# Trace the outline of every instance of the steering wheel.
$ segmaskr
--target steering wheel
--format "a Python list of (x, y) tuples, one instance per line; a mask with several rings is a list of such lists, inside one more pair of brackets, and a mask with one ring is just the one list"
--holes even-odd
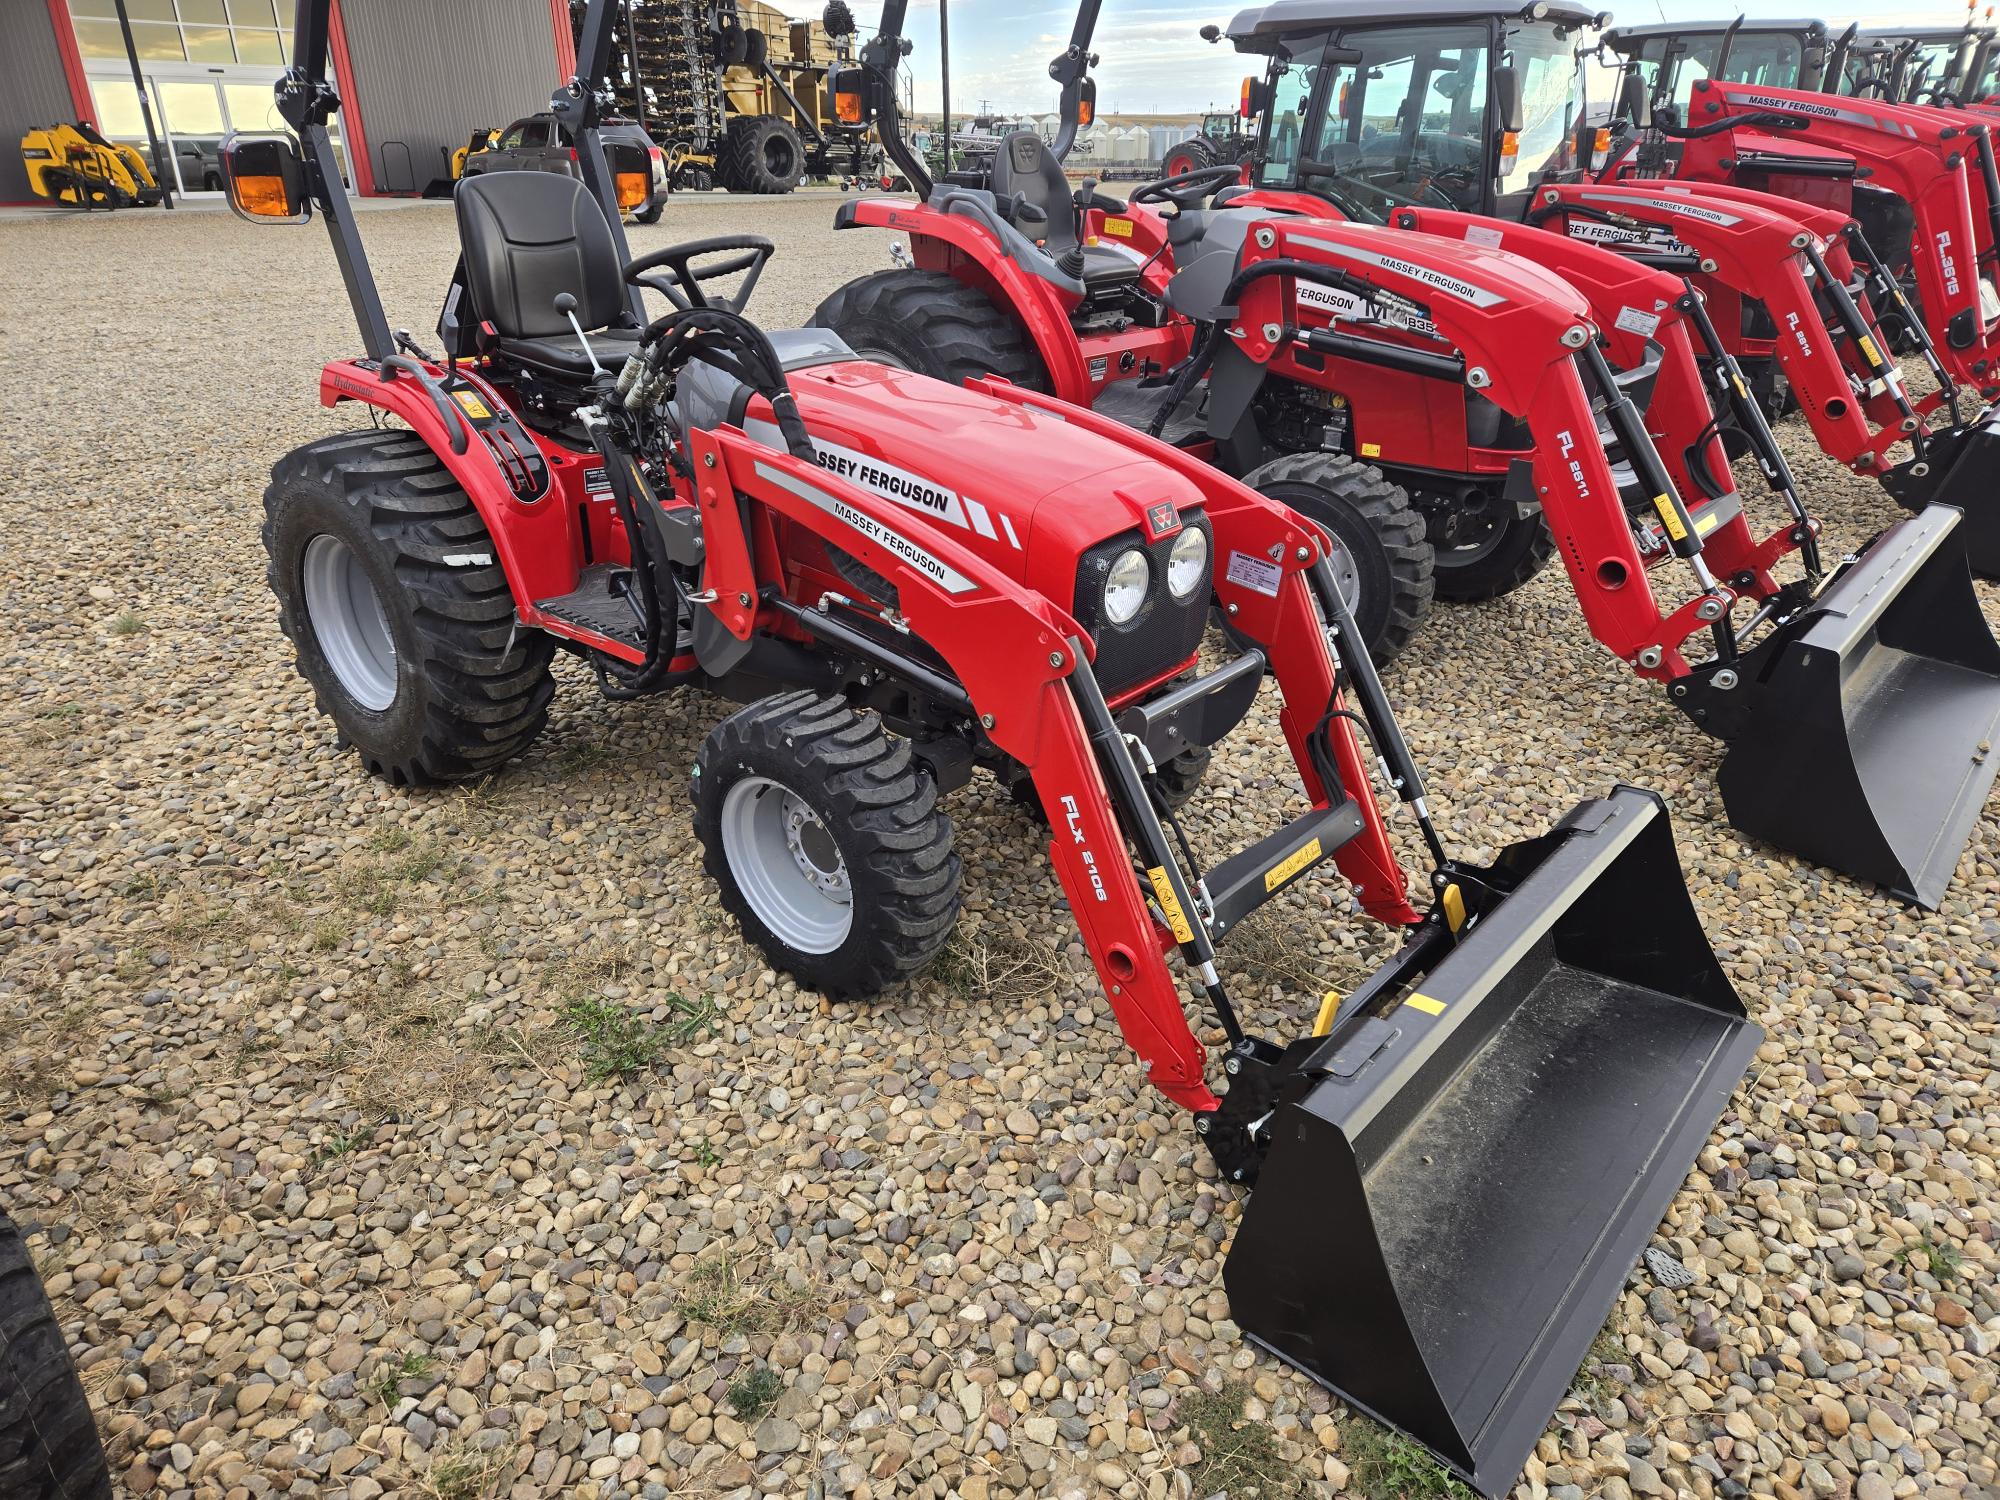
[[(681, 310), (712, 306), (735, 312), (745, 306), (765, 264), (776, 250), (772, 240), (757, 235), (725, 235), (674, 245), (628, 262), (623, 271), (625, 282), (659, 291)], [(743, 272), (749, 272), (733, 298), (707, 298), (698, 283)], [(723, 260), (698, 267), (691, 265), (696, 259), (738, 251)], [(664, 267), (665, 274), (648, 275)]]
[(1130, 195), (1128, 202), (1134, 204), (1166, 202), (1183, 211), (1198, 209), (1207, 198), (1226, 185), (1241, 180), (1241, 165), (1217, 165), (1178, 174), (1143, 185)]

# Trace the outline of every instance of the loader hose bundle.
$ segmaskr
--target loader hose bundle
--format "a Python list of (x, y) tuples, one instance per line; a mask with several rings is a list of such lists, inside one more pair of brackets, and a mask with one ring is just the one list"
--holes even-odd
[(739, 312), (713, 305), (673, 311), (652, 322), (641, 335), (640, 354), (658, 375), (671, 376), (695, 358), (738, 379), (770, 402), (777, 424), (791, 454), (805, 462), (817, 462), (816, 453), (797, 410), (782, 363), (765, 332)]

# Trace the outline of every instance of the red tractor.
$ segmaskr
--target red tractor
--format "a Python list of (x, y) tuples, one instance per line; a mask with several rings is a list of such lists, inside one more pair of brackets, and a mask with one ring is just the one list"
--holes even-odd
[[(1658, 798), (1623, 787), (1483, 867), (1452, 859), (1333, 571), (1328, 537), (1309, 519), (1177, 449), (1049, 396), (991, 379), (959, 388), (861, 357), (824, 330), (765, 333), (743, 313), (772, 246), (736, 235), (628, 258), (616, 209), (630, 163), (608, 160), (595, 121), (614, 0), (593, 0), (579, 41), (580, 76), (553, 101), (578, 147), (580, 175), (492, 174), (458, 186), (461, 255), (431, 353), (388, 323), (338, 176), (326, 123), (338, 104), (324, 72), (330, 0), (308, 0), (277, 105), (299, 139), (231, 138), (223, 150), (230, 203), (253, 219), (327, 219), (364, 348), (324, 368), (320, 401), (396, 419), (307, 443), (274, 466), (264, 534), (282, 623), (322, 709), (370, 771), (401, 784), (483, 776), (527, 748), (544, 723), (557, 650), (580, 657), (615, 700), (699, 687), (745, 703), (708, 733), (693, 772), (694, 822), (725, 904), (772, 963), (829, 995), (866, 997), (898, 983), (941, 951), (957, 918), (962, 874), (944, 799), (981, 771), (1028, 793), (1048, 815), (1048, 853), (1118, 1024), (1158, 1089), (1187, 1109), (1227, 1179), (1256, 1188), (1225, 1269), (1234, 1317), (1247, 1333), (1417, 1438), (1489, 1494), (1508, 1488), (1760, 1038), (1700, 933)], [(1364, 911), (1404, 935), (1397, 953), (1345, 1002), (1329, 996), (1311, 1033), (1281, 1048), (1245, 1028), (1217, 972), (1216, 947), (1248, 914), (1333, 864)], [(1306, 810), (1222, 858), (1204, 859), (1174, 818), (1212, 747), (1250, 712), (1268, 676)], [(1374, 760), (1423, 837), (1427, 866), (1417, 902), (1378, 809)], [(1205, 669), (1197, 651), (1212, 609), (1227, 613), (1238, 647)], [(1227, 1044), (1216, 1074), (1186, 1017), (1204, 1007)], [(1529, 1179), (1484, 1158), (1538, 1161)]]
[[(1452, 5), (1453, 22), (1384, 19), (1329, 34), (1317, 6), (1283, 5), (1268, 36), (1252, 11), (1238, 43), (1274, 49), (1273, 74), (1257, 87), (1267, 141), (1252, 187), (1222, 167), (1141, 187), (1126, 204), (1066, 185), (1058, 160), (1085, 92), (1096, 3), (1085, 0), (1068, 48), (1050, 70), (1064, 86), (1064, 128), (1052, 149), (1030, 132), (1003, 140), (992, 168), (919, 184), (920, 202), (868, 199), (841, 206), (838, 226), (879, 225), (909, 234), (914, 262), (840, 288), (814, 318), (869, 356), (955, 382), (996, 374), (1159, 436), (1320, 521), (1334, 540), (1343, 587), (1371, 642), (1394, 648), (1416, 624), (1426, 552), (1438, 592), (1469, 600), (1507, 592), (1558, 553), (1595, 637), (1730, 749), (1720, 784), (1734, 826), (1931, 906), (1940, 899), (1996, 770), (1973, 749), (2000, 727), (2000, 652), (1978, 616), (1955, 510), (1927, 511), (1846, 572), (1828, 568), (1784, 458), (1693, 277), (1744, 281), (1803, 333), (1773, 353), (1869, 472), (1890, 469), (1881, 447), (1911, 441), (1920, 470), (1929, 435), (1847, 289), (1845, 252), (1737, 190), (1683, 190), (1550, 186), (1522, 198), (1529, 217), (1575, 221), (1570, 237), (1450, 207), (1508, 185), (1512, 162), (1485, 188), (1477, 148), (1488, 118), (1505, 119), (1520, 151), (1536, 63), (1568, 67), (1575, 29), (1595, 18), (1556, 4), (1526, 19)], [(881, 62), (899, 54), (900, 7), (889, 5), (878, 39), (836, 83), (848, 117), (879, 122), (887, 149), (907, 153)], [(1785, 511), (1774, 531), (1750, 529), (1722, 435), (1752, 452)], [(1922, 807), (1911, 804), (1905, 727), (1916, 704), (1928, 711), (1938, 770)], [(1820, 315), (1821, 296), (1845, 309), (1850, 344), (1876, 361), (1858, 389)], [(1896, 707), (1851, 688), (1893, 661), (1914, 675)], [(1663, 265), (1585, 242), (1601, 223), (1651, 242)], [(1861, 597), (1936, 631), (1847, 627)], [(1366, 133), (1376, 117), (1439, 125), (1394, 149)], [(1693, 590), (1661, 598), (1674, 560), (1685, 563)], [(1487, 89), (1487, 56), (1509, 46), (1517, 60)], [(1796, 550), (1806, 576), (1781, 584), (1775, 568)]]

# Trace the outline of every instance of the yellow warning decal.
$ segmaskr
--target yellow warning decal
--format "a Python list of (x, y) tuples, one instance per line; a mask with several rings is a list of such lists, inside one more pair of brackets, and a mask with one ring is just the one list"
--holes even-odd
[(1458, 884), (1454, 882), (1446, 886), (1441, 898), (1441, 903), (1450, 931), (1456, 933), (1463, 927), (1467, 915), (1462, 891)]
[(1381, 445), (1377, 443), (1362, 442), (1360, 450), (1363, 458), (1378, 458), (1381, 454)]
[(1162, 911), (1177, 942), (1185, 944), (1193, 942), (1194, 934), (1169, 880), (1165, 868), (1156, 866), (1149, 869), (1147, 873)]
[(1103, 223), (1103, 232), (1108, 235), (1123, 238), (1132, 238), (1134, 231), (1134, 222), (1126, 218), (1106, 218)]
[(1677, 542), (1685, 539), (1688, 533), (1668, 495), (1661, 494), (1654, 497), (1653, 503), (1670, 538)]
[(1322, 844), (1318, 838), (1314, 838), (1266, 872), (1264, 882), (1267, 893), (1274, 891), (1294, 876), (1320, 859), (1322, 854)]
[(1704, 537), (1718, 526), (1721, 520), (1720, 513), (1711, 508), (1707, 508), (1694, 518), (1696, 533)]
[(1884, 362), (1880, 353), (1871, 336), (1864, 333), (1859, 336), (1857, 342), (1865, 358), (1870, 362), (1871, 366), (1880, 367)]
[(476, 392), (460, 390), (452, 393), (455, 399), (467, 415), (477, 420), (489, 419), (492, 414)]
[(1413, 994), (1403, 1003), (1407, 1007), (1417, 1009), (1421, 1012), (1434, 1016), (1443, 1014), (1446, 1008), (1445, 1002), (1420, 994)]
[(1329, 1034), (1344, 998), (1339, 991), (1328, 991), (1324, 996), (1311, 1032), (1314, 1037), (1322, 1037)]

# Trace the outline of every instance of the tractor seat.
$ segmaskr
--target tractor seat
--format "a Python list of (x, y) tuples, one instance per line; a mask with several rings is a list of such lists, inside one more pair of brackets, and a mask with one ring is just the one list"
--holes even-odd
[(614, 370), (639, 332), (631, 327), (621, 264), (602, 210), (581, 181), (555, 173), (505, 170), (463, 178), (454, 195), (465, 273), (475, 315), (495, 330), (494, 352), (503, 358), (560, 377), (581, 379), (590, 375), (590, 364), (567, 318), (553, 306), (558, 294), (567, 292), (576, 298), (575, 317), (597, 348), (599, 362)]
[[(1080, 213), (1070, 184), (1061, 165), (1037, 131), (1023, 130), (1004, 136), (997, 147), (990, 182), (995, 199), (1006, 205), (1016, 194), (1048, 215), (1046, 226), (1017, 225), (1025, 234), (1040, 236), (1040, 246), (1051, 258), (1059, 259), (1078, 248)], [(1108, 246), (1083, 247), (1083, 283), (1094, 288), (1138, 278), (1140, 262)]]

